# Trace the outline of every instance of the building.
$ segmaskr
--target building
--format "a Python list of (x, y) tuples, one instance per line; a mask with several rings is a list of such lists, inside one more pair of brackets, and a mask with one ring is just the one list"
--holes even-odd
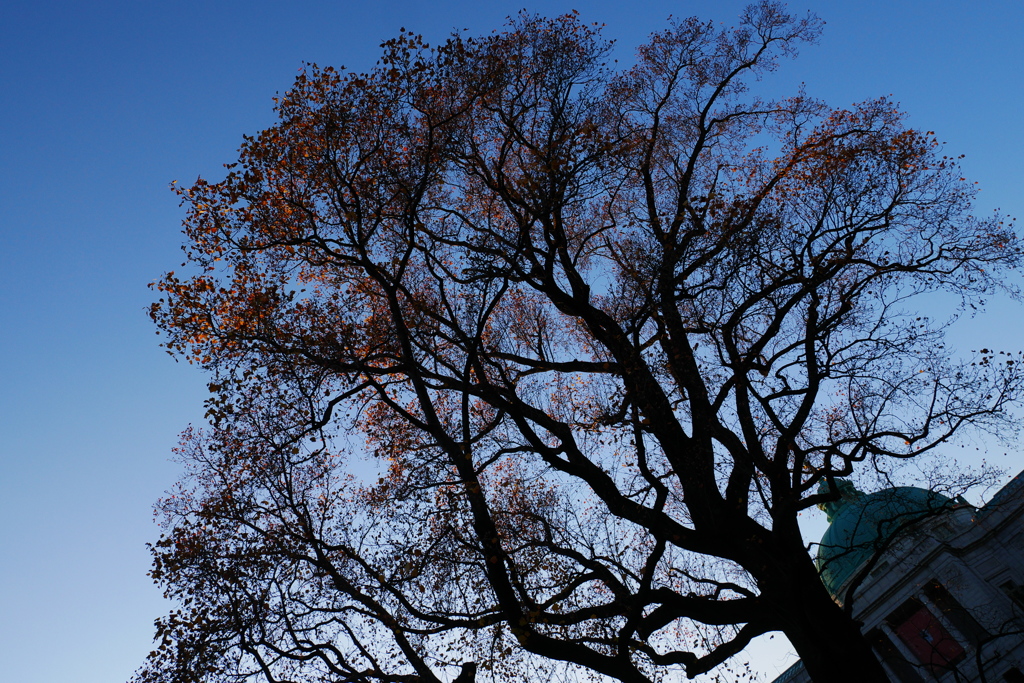
[[(843, 480), (838, 482), (841, 498), (824, 506), (830, 524), (819, 545), (816, 562), (823, 582), (840, 605), (852, 599), (853, 611), (893, 681), (904, 683), (947, 682), (1024, 683), (1024, 471), (980, 508), (916, 487), (897, 487), (865, 495)], [(799, 662), (776, 679), (774, 683), (802, 683), (811, 680)]]

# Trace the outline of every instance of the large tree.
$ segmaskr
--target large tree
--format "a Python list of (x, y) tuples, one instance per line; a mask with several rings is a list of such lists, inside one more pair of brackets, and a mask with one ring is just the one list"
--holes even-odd
[(836, 477), (930, 452), (970, 425), (998, 429), (1022, 382), (1014, 359), (957, 362), (942, 344), (942, 327), (912, 312), (914, 296), (943, 290), (970, 306), (1002, 286), (999, 274), (1020, 264), (1020, 247), (1009, 224), (971, 215), (972, 190), (929, 133), (907, 129), (900, 112), (884, 98), (837, 110), (800, 93), (776, 101), (753, 96), (747, 85), (820, 33), (816, 17), (795, 18), (773, 1), (749, 7), (734, 30), (693, 19), (672, 22), (638, 50), (634, 67), (615, 69), (599, 30), (570, 15), (550, 20), (522, 14), (502, 31), (479, 39), (456, 37), (433, 49), (409, 33), (387, 43), (378, 66), (364, 75), (310, 67), (278, 102), (279, 123), (246, 141), (225, 179), (185, 189), (188, 274), (164, 276), (153, 312), (170, 351), (210, 371), (209, 427), (186, 433), (179, 453), (189, 468), (179, 490), (162, 502), (167, 531), (156, 545), (154, 577), (181, 606), (158, 624), (160, 646), (137, 676), (139, 681), (354, 681), (539, 680), (591, 673), (637, 683), (682, 669), (690, 677), (714, 670), (761, 633), (783, 631), (816, 681), (874, 681), (886, 678), (855, 623), (824, 590), (801, 536), (797, 515), (828, 498)]

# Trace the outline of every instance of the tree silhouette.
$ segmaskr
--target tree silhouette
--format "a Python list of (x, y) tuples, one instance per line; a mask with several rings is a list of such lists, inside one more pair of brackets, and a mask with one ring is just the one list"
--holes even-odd
[(835, 110), (802, 94), (773, 100), (751, 96), (747, 85), (818, 35), (820, 22), (764, 1), (747, 9), (734, 30), (693, 19), (672, 22), (638, 50), (635, 66), (615, 70), (599, 29), (570, 14), (553, 20), (522, 14), (499, 33), (428, 46), (410, 32), (386, 43), (378, 66), (364, 75), (310, 67), (277, 103), (279, 123), (245, 142), (225, 180), (185, 188), (188, 274), (166, 274), (152, 312), (171, 352), (211, 372), (207, 429), (186, 431), (179, 453), (189, 469), (178, 490), (161, 503), (167, 531), (155, 547), (154, 577), (181, 606), (157, 624), (159, 646), (136, 677), (140, 681), (228, 680), (385, 682), (553, 679), (591, 674), (647, 682), (678, 668), (691, 678), (720, 666), (763, 632), (784, 631), (817, 681), (885, 680), (856, 623), (825, 592), (799, 533), (797, 514), (829, 498), (814, 488), (865, 463), (919, 456), (969, 425), (998, 429), (1021, 386), (1016, 360), (989, 354), (972, 364), (951, 361), (938, 326), (906, 308), (916, 294), (946, 290), (969, 307), (1001, 286), (1000, 273), (1019, 264), (1020, 249), (1010, 224), (971, 215), (972, 189), (929, 134), (908, 129), (886, 99)]

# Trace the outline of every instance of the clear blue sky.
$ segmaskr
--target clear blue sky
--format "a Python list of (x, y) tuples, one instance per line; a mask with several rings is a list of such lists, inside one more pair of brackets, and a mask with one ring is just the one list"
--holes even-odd
[[(695, 2), (457, 2), (339, 1), (73, 2), (6, 0), (0, 12), (0, 456), (0, 678), (21, 683), (114, 683), (127, 679), (150, 649), (153, 619), (168, 608), (145, 575), (150, 561), (144, 544), (157, 537), (151, 505), (175, 479), (177, 467), (167, 459), (180, 429), (201, 418), (204, 379), (194, 368), (172, 362), (161, 350), (145, 310), (152, 296), (145, 285), (180, 262), (180, 211), (167, 183), (220, 177), (222, 163), (232, 161), (243, 133), (253, 133), (273, 123), (271, 96), (288, 87), (304, 60), (364, 70), (375, 62), (379, 43), (405, 26), (437, 42), (453, 27), (486, 33), (522, 7), (550, 15), (577, 8), (588, 21), (605, 22), (623, 58), (671, 13), (733, 21), (744, 3), (734, 0)], [(839, 105), (890, 93), (909, 113), (912, 126), (937, 131), (950, 153), (964, 153), (967, 176), (982, 183), (978, 209), (1024, 216), (1024, 42), (1024, 4), (1016, 0), (842, 0), (804, 0), (789, 7), (817, 12), (828, 23), (821, 43), (781, 69), (769, 84), (782, 95), (805, 81), (809, 93)], [(990, 313), (958, 329), (952, 340), (966, 348), (1024, 346), (1024, 310), (1002, 301)], [(1022, 468), (1020, 454), (999, 449), (991, 459), (1014, 472)], [(774, 674), (775, 661), (759, 660), (754, 667)]]

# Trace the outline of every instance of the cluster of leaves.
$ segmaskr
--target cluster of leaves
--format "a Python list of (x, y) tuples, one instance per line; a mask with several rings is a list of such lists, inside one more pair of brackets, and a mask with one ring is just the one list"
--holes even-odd
[(184, 187), (189, 275), (166, 274), (152, 312), (170, 351), (211, 371), (208, 430), (187, 433), (179, 455), (191, 466), (179, 490), (162, 503), (168, 531), (156, 545), (154, 577), (182, 607), (158, 624), (160, 645), (137, 676), (141, 683), (223, 680), (400, 682), (598, 675), (645, 682), (682, 668), (690, 677), (715, 669), (761, 633), (784, 629), (815, 673), (810, 646), (821, 627), (799, 610), (830, 605), (800, 538), (796, 514), (828, 497), (814, 489), (866, 461), (911, 457), (945, 443), (964, 425), (997, 427), (1020, 388), (1018, 365), (954, 365), (941, 350), (941, 328), (904, 311), (905, 300), (923, 292), (948, 289), (968, 304), (998, 288), (1001, 269), (1017, 266), (1021, 254), (1011, 226), (970, 214), (971, 189), (929, 134), (904, 128), (900, 112), (883, 99), (836, 111), (803, 95), (771, 102), (749, 96), (746, 83), (819, 34), (817, 19), (791, 17), (777, 3), (761, 2), (728, 31), (694, 19), (673, 22), (638, 51), (635, 67), (616, 72), (608, 67), (609, 44), (573, 14), (550, 20), (521, 14), (502, 33), (430, 47), (410, 33), (388, 42), (377, 68), (364, 75), (311, 67), (276, 104), (281, 122), (247, 141), (224, 181)]

